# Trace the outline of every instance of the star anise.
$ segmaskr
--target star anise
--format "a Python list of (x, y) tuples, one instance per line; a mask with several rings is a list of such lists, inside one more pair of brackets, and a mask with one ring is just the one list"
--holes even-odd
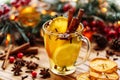
[(37, 69), (38, 65), (37, 63), (31, 61), (26, 63), (28, 64), (26, 65), (28, 69), (33, 69), (31, 70)]
[(23, 79), (21, 80), (23, 80), (29, 76), (27, 75), (25, 76), (20, 77)]
[(14, 64), (14, 68), (13, 66), (11, 71), (13, 71), (15, 76), (19, 76), (20, 74), (21, 71), (22, 73), (21, 66)]
[(120, 51), (120, 38), (115, 38), (117, 39), (113, 39), (110, 45), (110, 48), (116, 51)]
[(24, 66), (26, 61), (22, 59), (18, 58), (17, 58), (14, 64), (22, 66)]
[(45, 78), (50, 78), (50, 76), (49, 69), (42, 68), (44, 69), (40, 70), (40, 73), (39, 74), (43, 76), (41, 78), (47, 79)]

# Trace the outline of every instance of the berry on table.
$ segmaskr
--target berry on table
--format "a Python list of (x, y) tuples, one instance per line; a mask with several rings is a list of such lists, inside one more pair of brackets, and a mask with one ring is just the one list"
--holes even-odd
[(68, 3), (63, 6), (63, 10), (64, 12), (68, 11), (71, 7), (72, 6)]
[(18, 59), (19, 58), (22, 58), (23, 57), (23, 53), (21, 52), (17, 54)]
[(33, 71), (32, 70), (32, 74), (31, 72), (33, 78), (35, 78), (37, 76), (37, 72)]
[(12, 56), (9, 57), (9, 62), (12, 63), (15, 61), (15, 58)]

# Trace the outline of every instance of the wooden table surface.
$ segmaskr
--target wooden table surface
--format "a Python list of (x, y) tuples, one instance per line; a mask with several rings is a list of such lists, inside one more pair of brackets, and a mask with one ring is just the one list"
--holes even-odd
[[(56, 75), (51, 72), (50, 71), (51, 77), (46, 79), (40, 78), (42, 76), (38, 75), (37, 76), (34, 80), (76, 80), (76, 76), (81, 73), (89, 71), (89, 61), (97, 57), (106, 57), (106, 52), (105, 50), (101, 51), (97, 51), (91, 50), (91, 54), (89, 58), (84, 64), (77, 66), (76, 70), (73, 74), (65, 76), (60, 76)], [(24, 67), (22, 68), (21, 76), (19, 76), (14, 76), (12, 71), (11, 71), (13, 66), (14, 65), (9, 63), (7, 66), (7, 67), (4, 71), (1, 67), (0, 70), (0, 80), (22, 80), (22, 78), (20, 77), (23, 76), (29, 75), (28, 76), (26, 79), (23, 80), (33, 80), (33, 78), (32, 78), (30, 73), (25, 73), (25, 71), (27, 71), (26, 67)], [(22, 58), (28, 61), (33, 61), (37, 63), (38, 63), (40, 68), (36, 69), (35, 71), (39, 74), (41, 67), (49, 68), (49, 64), (48, 57), (46, 53), (45, 48), (42, 46), (37, 47), (39, 48), (38, 51), (39, 49), (38, 55), (35, 55), (41, 59), (39, 60), (38, 60), (34, 58), (30, 59), (32, 58), (26, 57), (24, 57)], [(114, 61), (118, 63), (118, 65), (119, 69), (120, 67), (120, 57), (116, 56), (109, 57), (111, 58), (109, 59), (113, 60), (113, 58), (117, 58), (119, 59)], [(86, 49), (84, 48), (82, 48), (80, 53), (83, 54), (85, 53)], [(2, 65), (3, 61), (0, 61), (0, 66)], [(120, 70), (118, 70), (119, 75), (120, 74)], [(2, 49), (0, 49), (0, 50), (4, 50)], [(99, 54), (99, 55), (97, 54), (98, 52)]]

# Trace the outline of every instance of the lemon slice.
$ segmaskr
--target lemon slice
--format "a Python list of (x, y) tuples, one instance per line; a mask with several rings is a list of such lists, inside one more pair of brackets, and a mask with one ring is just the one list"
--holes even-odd
[[(47, 51), (49, 57), (52, 58), (52, 56), (54, 52), (56, 49), (57, 48), (65, 44), (71, 43), (68, 41), (70, 40), (66, 41), (68, 40), (63, 40), (57, 39), (56, 41), (56, 38), (58, 37), (54, 36), (45, 35), (44, 37), (45, 43), (45, 47)], [(54, 44), (56, 45), (53, 45)]]
[(51, 22), (49, 26), (50, 30), (54, 31), (52, 32), (65, 33), (67, 29), (67, 27), (68, 19), (66, 17), (60, 16), (55, 18), (51, 21)]
[(67, 44), (65, 45), (60, 47), (56, 49), (54, 53), (53, 58), (54, 61), (57, 66), (62, 67), (67, 66), (65, 67), (70, 66), (72, 66), (75, 62), (79, 53), (80, 45), (76, 44)]

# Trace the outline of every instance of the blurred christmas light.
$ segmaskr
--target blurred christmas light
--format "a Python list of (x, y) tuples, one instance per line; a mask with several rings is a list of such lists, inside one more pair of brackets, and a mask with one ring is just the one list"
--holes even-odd
[(22, 13), (31, 13), (36, 10), (31, 6), (29, 6), (25, 8), (22, 10)]
[(42, 10), (41, 13), (43, 14), (47, 14), (47, 11), (46, 10)]
[(51, 12), (50, 15), (52, 16), (54, 16), (58, 13), (54, 12)]
[(99, 3), (103, 3), (104, 0), (98, 0)]
[(102, 13), (106, 13), (107, 12), (107, 8), (103, 7), (102, 9), (101, 7), (101, 11)]
[(120, 21), (117, 22), (120, 27)]
[(31, 6), (33, 7), (37, 7), (37, 4), (32, 4)]
[(6, 37), (5, 45), (8, 46), (10, 43), (11, 37), (12, 36), (8, 33)]
[(13, 14), (11, 15), (10, 16), (10, 20), (15, 20), (15, 15)]
[(77, 2), (79, 0), (73, 0), (71, 1)]
[(18, 17), (19, 21), (25, 26), (23, 27), (29, 27), (27, 26), (31, 27), (35, 27), (35, 25), (37, 25), (39, 23), (40, 19), (40, 13), (36, 10), (37, 9), (31, 6), (27, 6), (23, 8), (22, 8), (19, 13), (20, 13)]

